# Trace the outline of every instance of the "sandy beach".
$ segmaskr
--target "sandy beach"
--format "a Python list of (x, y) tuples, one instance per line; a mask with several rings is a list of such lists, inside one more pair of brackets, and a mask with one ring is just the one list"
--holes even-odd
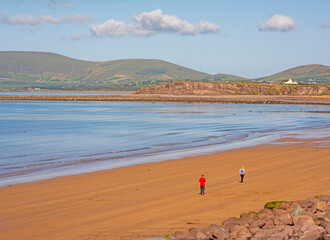
[[(329, 139), (312, 139), (304, 140), (288, 138), (272, 144), (233, 150), (207, 155), (155, 163), (145, 164), (97, 172), (63, 177), (30, 183), (14, 185), (0, 188), (0, 240), (43, 239), (139, 239), (187, 230), (192, 227), (202, 228), (212, 223), (220, 223), (223, 219), (253, 210), (260, 210), (267, 201), (278, 200), (297, 200), (320, 194), (330, 194), (330, 156)], [(198, 180), (202, 173), (207, 179), (205, 196), (200, 196)], [(247, 171), (244, 184), (240, 184), (238, 170), (243, 164)]]

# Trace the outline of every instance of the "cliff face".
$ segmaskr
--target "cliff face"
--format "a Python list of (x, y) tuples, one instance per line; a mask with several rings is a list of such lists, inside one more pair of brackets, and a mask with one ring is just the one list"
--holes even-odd
[(330, 85), (282, 85), (268, 84), (246, 83), (210, 83), (190, 81), (175, 81), (173, 82), (169, 82), (159, 86), (152, 86), (140, 89), (135, 93), (140, 94), (159, 94), (182, 95), (330, 95)]

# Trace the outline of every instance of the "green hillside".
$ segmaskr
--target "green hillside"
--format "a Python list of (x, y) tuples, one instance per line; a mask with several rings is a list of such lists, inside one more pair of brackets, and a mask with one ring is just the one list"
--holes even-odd
[(291, 79), (301, 83), (305, 83), (305, 84), (309, 83), (328, 84), (330, 83), (330, 67), (328, 66), (314, 64), (312, 65), (308, 65), (300, 66), (286, 70), (276, 74), (269, 76), (257, 79), (256, 78), (257, 81), (278, 82), (286, 81), (291, 78)]
[[(186, 80), (191, 81), (234, 82), (251, 81), (254, 79), (249, 79), (227, 74), (223, 74), (211, 75), (170, 63), (165, 61), (149, 59), (150, 60), (139, 59), (119, 60), (104, 62), (95, 62), (85, 61), (69, 58), (58, 54), (41, 52), (0, 52), (0, 89), (19, 90), (24, 89), (35, 88), (61, 90), (136, 90), (142, 87), (153, 85), (159, 85), (169, 81), (179, 81)], [(266, 77), (254, 80), (254, 81), (279, 82), (285, 81), (291, 78), (296, 81), (303, 83), (324, 83), (328, 84), (330, 81), (330, 67), (321, 65), (307, 65), (294, 68)]]
[(214, 80), (218, 82), (238, 82), (247, 81), (248, 79), (241, 77), (239, 77), (234, 75), (226, 74), (216, 74), (218, 75), (214, 75)]
[(212, 76), (201, 72), (159, 60), (144, 60), (140, 59), (120, 60), (104, 62), (91, 62), (78, 60), (52, 53), (34, 52), (0, 52), (0, 88), (7, 89), (45, 88), (50, 89), (83, 90), (135, 90), (141, 87), (158, 84), (174, 80), (213, 80)]

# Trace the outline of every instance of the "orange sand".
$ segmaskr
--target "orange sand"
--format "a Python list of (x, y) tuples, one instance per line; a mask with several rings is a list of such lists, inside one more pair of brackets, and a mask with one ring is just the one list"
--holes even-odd
[[(220, 153), (163, 162), (139, 165), (111, 170), (65, 177), (0, 188), (0, 240), (41, 239), (53, 240), (66, 239), (74, 240), (83, 239), (139, 239), (187, 230), (192, 227), (202, 228), (212, 223), (218, 224), (225, 218), (236, 216), (243, 212), (262, 209), (265, 202), (275, 200), (297, 200), (320, 194), (330, 194), (330, 147), (319, 147), (320, 140), (307, 140), (285, 139), (299, 144), (267, 145), (228, 151)], [(206, 178), (206, 196), (199, 195), (198, 179), (203, 172)], [(247, 171), (244, 185), (240, 184), (238, 171), (243, 164)], [(325, 142), (330, 139), (320, 139)]]

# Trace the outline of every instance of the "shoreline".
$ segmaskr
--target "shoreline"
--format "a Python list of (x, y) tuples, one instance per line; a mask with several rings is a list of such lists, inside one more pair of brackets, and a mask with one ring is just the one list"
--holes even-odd
[(0, 100), (6, 100), (10, 101), (14, 100), (23, 101), (94, 101), (132, 101), (155, 102), (169, 102), (192, 103), (217, 103), (240, 104), (307, 104), (330, 105), (330, 96), (288, 96), (278, 95), (274, 96), (264, 95), (233, 95), (211, 96), (183, 95), (178, 96), (176, 95), (166, 95), (144, 94), (133, 94), (129, 95), (0, 95)]
[[(327, 143), (330, 139), (304, 139), (286, 138), (279, 141), (280, 145), (270, 144), (225, 151), (223, 152), (160, 162), (143, 164), (96, 172), (62, 177), (0, 188), (0, 196), (3, 201), (0, 207), (0, 220), (2, 224), (1, 239), (80, 239), (89, 237), (93, 239), (142, 239), (153, 236), (160, 236), (169, 232), (184, 231), (191, 227), (201, 228), (212, 223), (216, 223), (228, 217), (237, 216), (244, 211), (259, 210), (265, 202), (276, 200), (296, 200), (319, 194), (330, 194), (330, 177), (327, 170), (330, 166), (330, 148), (320, 147), (322, 142)], [(207, 180), (205, 197), (199, 195), (198, 179), (203, 172)], [(242, 164), (246, 167), (247, 172), (244, 184), (239, 184), (238, 170)]]

